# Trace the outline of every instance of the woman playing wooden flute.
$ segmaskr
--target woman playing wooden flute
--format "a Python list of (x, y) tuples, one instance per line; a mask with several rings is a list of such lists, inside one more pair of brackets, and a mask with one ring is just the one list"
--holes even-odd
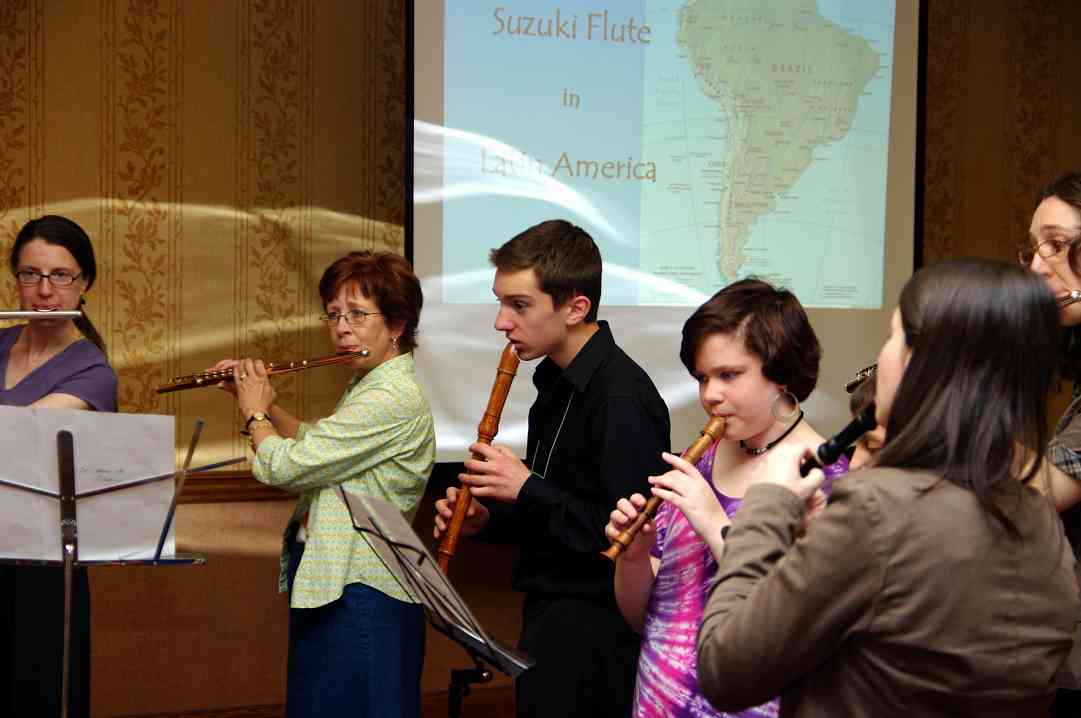
[[(698, 689), (694, 650), (695, 636), (709, 586), (723, 547), (722, 531), (738, 508), (753, 473), (771, 449), (793, 442), (822, 443), (823, 439), (804, 419), (798, 403), (807, 398), (816, 385), (820, 355), (819, 343), (796, 296), (757, 280), (743, 280), (728, 286), (696, 310), (684, 325), (680, 358), (699, 385), (700, 400), (707, 413), (727, 419), (723, 439), (711, 447), (695, 466), (667, 453), (664, 458), (679, 469), (651, 479), (653, 493), (665, 500), (653, 522), (646, 525), (616, 564), (616, 596), (625, 619), (642, 634), (633, 716), (777, 716), (776, 700), (730, 715), (713, 709)], [(636, 494), (619, 502), (605, 531), (612, 539), (635, 519), (647, 500)], [(846, 458), (825, 469), (830, 478), (846, 472)]]
[(1046, 396), (1052, 381), (1059, 335), (1056, 302), (1039, 280), (1010, 265), (969, 258), (925, 267), (906, 283), (877, 362), (876, 420), (886, 427), (886, 440), (871, 466), (836, 482), (829, 506), (796, 541), (805, 501), (822, 477), (816, 472), (801, 478), (800, 463), (814, 444), (798, 442), (770, 453), (731, 528), (698, 632), (699, 684), (711, 703), (735, 711), (780, 693), (783, 715), (795, 718), (826, 716), (997, 718), (1048, 715), (1056, 675), (1068, 654), (1079, 605), (1073, 557), (1049, 498), (1024, 483), (1039, 473), (1047, 435)]
[(423, 299), (420, 284), (406, 260), (395, 253), (352, 252), (328, 267), (318, 285), (332, 344), (339, 353), (369, 349), (369, 356), (352, 360), (353, 376), (332, 415), (311, 424), (302, 423), (275, 403), (275, 393), (261, 360), (222, 360), (214, 369), (233, 367), (238, 406), (256, 451), (251, 470), (257, 480), (298, 494), (297, 506), (285, 533), (279, 589), (290, 593), (287, 713), (290, 717), (353, 715), (419, 716), (420, 679), (424, 645), (424, 617), (421, 605), (391, 574), (354, 527), (337, 489), (391, 501), (411, 520), (423, 494), (434, 463), (434, 424), (428, 403), (415, 377), (412, 353)]

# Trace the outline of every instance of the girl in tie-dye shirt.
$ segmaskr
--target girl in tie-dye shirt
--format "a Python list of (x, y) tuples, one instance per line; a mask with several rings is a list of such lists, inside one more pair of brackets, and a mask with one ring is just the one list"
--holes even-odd
[[(659, 718), (735, 716), (747, 718), (778, 716), (777, 700), (730, 715), (715, 710), (698, 690), (695, 641), (709, 587), (723, 548), (722, 529), (729, 524), (748, 485), (752, 483), (764, 453), (783, 442), (820, 443), (824, 440), (804, 419), (798, 403), (807, 398), (816, 384), (820, 353), (818, 341), (796, 296), (753, 278), (729, 285), (696, 310), (684, 326), (680, 358), (699, 384), (700, 401), (707, 414), (726, 418), (725, 433), (694, 466), (670, 454), (664, 457), (675, 469), (660, 477), (652, 477), (653, 492), (665, 501), (653, 522), (648, 523), (616, 563), (615, 593), (624, 618), (643, 635), (634, 700), (635, 718)], [(634, 519), (646, 500), (636, 495), (620, 500), (606, 529), (611, 539)], [(823, 489), (848, 468), (846, 459), (826, 468)]]
[[(684, 514), (671, 503), (663, 503), (655, 519), (656, 539), (651, 555), (660, 561), (646, 614), (636, 683), (635, 716), (691, 717), (736, 715), (742, 718), (774, 717), (778, 715), (778, 700), (734, 714), (721, 713), (712, 708), (698, 690), (695, 645), (698, 626), (717, 565), (708, 545), (699, 538)], [(728, 518), (734, 517), (742, 500), (712, 490)], [(843, 457), (838, 462), (825, 468), (825, 486), (847, 471), (847, 459)], [(704, 476), (711, 476), (716, 445), (709, 449), (695, 467)]]

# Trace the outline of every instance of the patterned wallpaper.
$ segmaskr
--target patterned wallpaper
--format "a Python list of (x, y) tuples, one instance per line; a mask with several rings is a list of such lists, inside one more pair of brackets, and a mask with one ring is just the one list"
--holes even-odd
[[(41, 130), (42, 64), (41, 42), (42, 28), (40, 3), (31, 3), (27, 0), (3, 0), (0, 4), (0, 258), (5, 266), (15, 234), (24, 222), (40, 213), (42, 200), (41, 169), (43, 134)], [(0, 286), (0, 306), (17, 308), (17, 291), (12, 280)]]
[(179, 0), (157, 3), (108, 0), (101, 4), (102, 20), (100, 67), (101, 114), (100, 171), (101, 185), (100, 232), (95, 238), (102, 266), (99, 300), (111, 359), (119, 374), (119, 401), (123, 410), (144, 413), (174, 413), (176, 398), (158, 398), (153, 389), (168, 379), (178, 363), (178, 298), (182, 296), (183, 273), (175, 271), (183, 237), (182, 175), (183, 25)]
[(928, 0), (924, 203), (923, 231), (925, 264), (956, 256), (980, 256), (1012, 261), (1017, 240), (1026, 236), (1036, 194), (1051, 178), (1067, 170), (1081, 168), (1081, 145), (1075, 137), (1081, 110), (1081, 79), (1075, 59), (1081, 55), (1081, 4), (1068, 0)]
[[(120, 379), (121, 410), (176, 415), (178, 442), (185, 445), (195, 416), (209, 421), (198, 463), (243, 453), (232, 401), (219, 391), (203, 390), (158, 396), (155, 387), (176, 375), (202, 370), (220, 358), (240, 355), (287, 361), (329, 353), (315, 286), (324, 267), (350, 249), (371, 248), (403, 250), (404, 0), (233, 0), (217, 3), (182, 0), (0, 0), (0, 245), (5, 263), (13, 236), (27, 219), (50, 211), (71, 216), (89, 231), (98, 256), (100, 277), (88, 297), (87, 311), (105, 338)], [(329, 411), (340, 390), (344, 373), (330, 369), (282, 376), (275, 383), (284, 405), (302, 417)], [(0, 308), (16, 307), (14, 282), (0, 279)]]
[(952, 240), (964, 231), (958, 211), (964, 191), (963, 167), (956, 159), (962, 139), (964, 123), (963, 90), (965, 79), (963, 74), (949, 69), (962, 66), (963, 41), (966, 36), (968, 0), (938, 0), (928, 5), (928, 26), (935, 29), (926, 38), (927, 58), (925, 128), (924, 262), (928, 264), (950, 256)]

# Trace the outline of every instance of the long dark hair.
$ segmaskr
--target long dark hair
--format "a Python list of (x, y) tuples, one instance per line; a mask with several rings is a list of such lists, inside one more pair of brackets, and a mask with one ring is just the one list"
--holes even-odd
[[(72, 254), (78, 264), (82, 277), (87, 283), (87, 290), (92, 286), (96, 277), (96, 263), (90, 239), (84, 230), (75, 222), (65, 217), (57, 215), (47, 215), (31, 220), (22, 227), (17, 235), (10, 254), (10, 267), (13, 272), (17, 271), (22, 247), (34, 239), (40, 239), (50, 244), (62, 247)], [(86, 314), (84, 300), (80, 299), (79, 307), (83, 312), (83, 316), (73, 322), (83, 335), (100, 349), (102, 353), (106, 353), (105, 342)]]
[[(1047, 440), (1046, 398), (1052, 382), (1060, 333), (1057, 305), (1041, 279), (1017, 266), (977, 259), (962, 259), (929, 266), (912, 277), (902, 291), (899, 307), (906, 342), (912, 353), (890, 408), (886, 442), (876, 458), (877, 465), (929, 471), (976, 493), (985, 507), (1012, 529), (1013, 524), (995, 502), (992, 492), (1032, 478), (1040, 468)], [(1016, 476), (1019, 443), (1036, 457), (1025, 469), (1025, 477)]]

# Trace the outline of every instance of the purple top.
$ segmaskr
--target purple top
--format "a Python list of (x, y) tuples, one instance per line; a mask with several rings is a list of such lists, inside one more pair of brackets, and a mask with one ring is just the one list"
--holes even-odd
[[(700, 539), (682, 512), (666, 501), (655, 516), (656, 540), (652, 555), (660, 559), (645, 618), (636, 684), (633, 716), (637, 718), (719, 718), (772, 718), (778, 715), (780, 699), (733, 714), (718, 712), (699, 691), (696, 666), (696, 640), (710, 584), (716, 572), (717, 565), (707, 544)], [(841, 460), (825, 468), (824, 491), (828, 494), (833, 481), (848, 470), (848, 459), (842, 456)], [(704, 477), (710, 478), (717, 444), (713, 444), (695, 466)], [(743, 500), (726, 496), (713, 489), (729, 518), (735, 514)]]
[(117, 411), (117, 378), (103, 353), (91, 342), (84, 339), (75, 342), (34, 370), (13, 387), (6, 387), (6, 372), (9, 355), (22, 329), (21, 325), (0, 330), (0, 405), (17, 406), (27, 406), (50, 394), (57, 393), (69, 394), (85, 401), (92, 409), (100, 411)]

